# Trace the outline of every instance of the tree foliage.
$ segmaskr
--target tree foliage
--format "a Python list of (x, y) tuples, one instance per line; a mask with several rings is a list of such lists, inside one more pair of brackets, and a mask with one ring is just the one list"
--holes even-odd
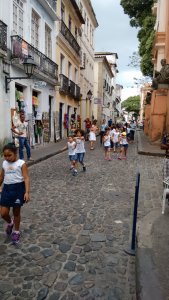
[(131, 26), (140, 27), (140, 29), (138, 33), (139, 47), (139, 55), (141, 56), (140, 67), (142, 72), (144, 76), (148, 76), (152, 77), (153, 73), (152, 54), (152, 50), (155, 32), (154, 29), (155, 21), (155, 17), (153, 16), (151, 11), (154, 0), (121, 0), (121, 4), (123, 8), (125, 13), (128, 14), (131, 19), (130, 22)]
[(138, 114), (140, 110), (140, 96), (138, 95), (136, 96), (132, 96), (123, 101), (121, 105), (123, 109), (124, 108), (127, 112), (133, 112), (137, 114)]

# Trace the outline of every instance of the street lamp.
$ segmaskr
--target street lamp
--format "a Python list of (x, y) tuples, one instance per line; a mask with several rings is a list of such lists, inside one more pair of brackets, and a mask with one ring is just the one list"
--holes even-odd
[(27, 56), (29, 57), (25, 58), (23, 63), (25, 74), (26, 72), (27, 77), (9, 77), (5, 76), (5, 87), (6, 93), (7, 93), (9, 89), (8, 85), (12, 80), (19, 79), (28, 79), (34, 74), (34, 70), (36, 66), (36, 65), (32, 57), (31, 56)]
[(87, 94), (87, 97), (90, 101), (92, 97), (92, 95), (93, 95), (91, 90), (89, 90)]

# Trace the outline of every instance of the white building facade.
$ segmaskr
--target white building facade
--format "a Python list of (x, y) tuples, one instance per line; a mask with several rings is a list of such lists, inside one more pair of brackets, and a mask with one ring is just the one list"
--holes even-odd
[[(0, 102), (1, 108), (0, 125), (3, 129), (0, 133), (0, 139), (11, 138), (11, 122), (15, 120), (14, 116), (17, 116), (17, 111), (24, 110), (29, 120), (29, 127), (30, 141), (32, 145), (39, 142), (37, 128), (43, 118), (44, 128), (44, 141), (48, 142), (55, 139), (55, 129), (54, 125), (55, 107), (56, 96), (55, 95), (55, 87), (58, 83), (58, 67), (55, 62), (56, 48), (56, 28), (55, 23), (57, 19), (56, 10), (57, 1), (45, 0), (1, 0), (0, 5), (0, 19), (6, 26), (6, 53), (0, 57), (1, 78), (0, 93)], [(26, 76), (23, 66), (24, 60), (31, 56), (36, 66), (35, 71), (32, 77), (21, 79)], [(5, 86), (5, 76), (9, 78), (18, 77), (11, 80), (8, 78), (8, 87)]]

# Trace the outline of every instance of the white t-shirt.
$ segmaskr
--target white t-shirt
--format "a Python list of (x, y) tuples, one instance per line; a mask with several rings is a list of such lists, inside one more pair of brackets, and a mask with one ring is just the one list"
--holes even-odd
[(83, 140), (76, 138), (76, 153), (85, 153), (85, 151), (84, 140)]
[(24, 160), (18, 159), (18, 160), (14, 162), (10, 162), (10, 163), (5, 160), (6, 161), (3, 161), (2, 167), (4, 171), (4, 184), (13, 184), (23, 182), (24, 180), (21, 169), (23, 165), (25, 162)]
[(69, 142), (67, 143), (68, 147), (68, 155), (75, 155), (76, 153), (76, 144), (74, 141), (71, 143)]
[(114, 143), (117, 143), (119, 139), (119, 132), (116, 132), (116, 130), (113, 134), (112, 139)]
[(27, 129), (28, 123), (26, 122), (22, 122), (20, 120), (16, 123), (16, 127), (18, 130), (20, 132), (18, 133), (23, 132), (23, 134), (18, 136), (21, 137), (27, 137)]
[(127, 138), (126, 137), (122, 137), (121, 140), (122, 144), (121, 142), (122, 145), (127, 145), (128, 143)]
[(106, 135), (107, 138), (104, 142), (104, 146), (107, 147), (109, 147), (111, 144), (110, 140), (111, 138), (109, 134), (107, 137)]

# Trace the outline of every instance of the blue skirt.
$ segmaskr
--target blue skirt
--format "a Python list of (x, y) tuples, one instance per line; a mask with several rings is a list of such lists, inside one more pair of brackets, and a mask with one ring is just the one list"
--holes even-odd
[(24, 182), (19, 182), (21, 183), (9, 184), (4, 184), (1, 195), (0, 204), (0, 206), (7, 207), (20, 207), (24, 204), (25, 184)]

